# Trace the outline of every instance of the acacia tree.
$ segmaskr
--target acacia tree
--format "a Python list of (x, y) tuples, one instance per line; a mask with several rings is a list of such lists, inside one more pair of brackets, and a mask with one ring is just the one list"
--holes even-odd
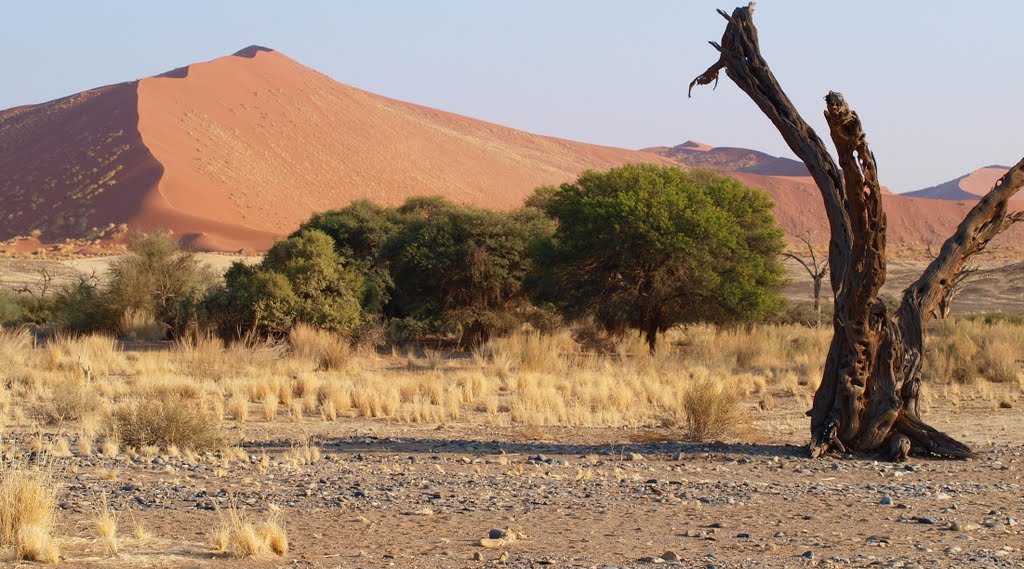
[(829, 260), (834, 301), (833, 334), (820, 387), (816, 390), (811, 416), (810, 454), (813, 458), (833, 450), (885, 453), (895, 460), (904, 460), (912, 450), (961, 459), (974, 456), (969, 447), (922, 422), (918, 409), (923, 357), (924, 327), (968, 260), (1020, 215), (1008, 214), (1008, 201), (1024, 183), (1024, 159), (1014, 165), (968, 213), (921, 276), (905, 290), (898, 306), (887, 306), (878, 296), (886, 275), (886, 223), (876, 165), (859, 118), (839, 93), (831, 92), (825, 97), (825, 116), (839, 160), (838, 166), (819, 137), (796, 110), (761, 55), (752, 4), (721, 15), (728, 21), (721, 43), (711, 42), (721, 57), (689, 86), (715, 83), (722, 69), (774, 124), (793, 152), (805, 163), (820, 190), (830, 226)]
[(783, 233), (770, 213), (773, 204), (766, 194), (709, 171), (634, 163), (604, 172), (585, 171), (576, 182), (563, 184), (558, 188), (540, 188), (528, 203), (538, 205), (557, 222), (557, 230), (539, 252), (542, 271), (537, 297), (554, 302), (569, 318), (591, 316), (609, 332), (620, 333), (632, 328), (643, 333), (653, 353), (658, 335), (677, 324), (704, 321), (723, 323), (762, 319), (781, 307), (782, 301), (776, 294), (783, 274), (779, 256), (783, 247)]

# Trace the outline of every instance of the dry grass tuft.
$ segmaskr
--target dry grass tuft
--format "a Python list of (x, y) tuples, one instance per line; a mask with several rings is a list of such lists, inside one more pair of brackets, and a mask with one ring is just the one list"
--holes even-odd
[(103, 542), (107, 549), (108, 553), (116, 557), (120, 557), (117, 538), (118, 522), (116, 513), (111, 510), (108, 503), (106, 494), (104, 493), (101, 500), (101, 506), (96, 512), (92, 520), (96, 534)]
[(15, 545), (17, 559), (55, 563), (59, 560), (59, 549), (53, 536), (58, 489), (50, 473), (42, 469), (8, 465), (1, 467), (0, 494), (0, 545)]
[(305, 324), (297, 324), (289, 333), (288, 340), (293, 354), (298, 358), (313, 362), (318, 369), (327, 371), (343, 369), (349, 360), (351, 351), (348, 339), (336, 333), (321, 329)]
[(741, 399), (737, 389), (721, 376), (713, 376), (708, 372), (699, 369), (694, 375), (683, 395), (683, 403), (689, 439), (703, 441), (712, 438), (719, 438), (732, 433), (741, 422), (742, 416), (740, 407)]
[(222, 515), (220, 523), (211, 534), (211, 544), (216, 551), (222, 553), (230, 553), (232, 557), (241, 559), (252, 558), (264, 558), (273, 555), (282, 556), (288, 552), (288, 541), (285, 531), (281, 525), (279, 512), (275, 511), (270, 514), (265, 522), (255, 526), (249, 521), (232, 505), (226, 516)]
[(143, 400), (137, 399), (122, 404), (113, 412), (111, 430), (116, 438), (124, 445), (139, 448), (151, 445), (161, 448), (172, 446), (197, 450), (207, 450), (221, 446), (224, 438), (219, 425), (206, 411), (199, 409), (195, 401), (185, 399), (173, 398), (167, 401), (147, 399)]

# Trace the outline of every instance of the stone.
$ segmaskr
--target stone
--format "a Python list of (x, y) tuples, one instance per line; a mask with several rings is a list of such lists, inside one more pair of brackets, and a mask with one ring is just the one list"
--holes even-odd
[(978, 524), (967, 522), (953, 521), (950, 527), (953, 531), (960, 532), (966, 532), (975, 531), (981, 528)]
[(890, 505), (894, 502), (893, 501), (889, 496), (883, 496), (879, 502), (879, 504), (884, 505)]
[(488, 534), (488, 539), (502, 539), (506, 537), (508, 533), (506, 529), (491, 529)]
[(486, 538), (482, 538), (479, 543), (480, 546), (486, 548), (498, 548), (505, 544), (504, 540), (500, 539)]
[(671, 551), (667, 551), (659, 556), (662, 560), (669, 562), (678, 562), (679, 558), (675, 552)]

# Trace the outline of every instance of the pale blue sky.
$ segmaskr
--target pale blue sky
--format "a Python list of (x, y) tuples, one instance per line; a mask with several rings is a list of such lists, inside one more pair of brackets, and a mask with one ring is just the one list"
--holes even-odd
[[(716, 92), (701, 88), (688, 101), (685, 86), (716, 58), (706, 40), (719, 39), (725, 23), (713, 9), (731, 9), (739, 2), (662, 0), (624, 1), (583, 0), (249, 1), (98, 1), (92, 2), (4, 2), (5, 31), (0, 37), (0, 68), (5, 81), (0, 93), (0, 108), (45, 101), (96, 86), (149, 76), (196, 61), (213, 59), (254, 43), (269, 46), (338, 80), (377, 93), (534, 132), (595, 143), (634, 148), (699, 140), (718, 146), (741, 146), (789, 156), (781, 137), (725, 76)], [(1024, 153), (1024, 125), (1019, 100), (1024, 89), (1018, 24), (1024, 19), (1024, 2), (939, 2), (765, 0), (756, 8), (762, 48), (785, 89), (812, 125), (826, 138), (821, 99), (829, 89), (841, 90), (863, 119), (885, 183), (898, 192), (940, 183), (983, 165), (1015, 163)]]

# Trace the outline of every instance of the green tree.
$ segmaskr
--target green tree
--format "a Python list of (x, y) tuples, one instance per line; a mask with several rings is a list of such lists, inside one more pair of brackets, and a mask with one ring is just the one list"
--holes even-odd
[(411, 198), (397, 212), (399, 229), (387, 243), (383, 252), (395, 287), (388, 310), (390, 315), (417, 332), (456, 333), (464, 343), (475, 344), (494, 334), (509, 330), (535, 312), (523, 291), (523, 281), (532, 268), (531, 246), (553, 232), (553, 223), (539, 210), (530, 208), (504, 213), (455, 204), (442, 198)]
[(262, 335), (281, 335), (299, 321), (335, 331), (347, 331), (359, 324), (362, 318), (359, 296), (363, 290), (363, 281), (358, 272), (347, 267), (344, 259), (335, 252), (333, 240), (320, 230), (307, 229), (292, 237), (275, 243), (258, 266), (248, 266), (240, 262), (233, 264), (225, 275), (225, 288), (210, 297), (209, 304), (212, 313), (217, 314), (222, 332), (240, 334), (252, 331)]
[(708, 321), (720, 323), (761, 319), (781, 307), (783, 302), (776, 294), (784, 273), (778, 259), (783, 247), (783, 234), (771, 215), (772, 202), (765, 194), (712, 172), (648, 165), (629, 165), (604, 172), (587, 171), (574, 183), (539, 189), (528, 203), (540, 207), (558, 222), (554, 236), (537, 251), (538, 265), (544, 267), (534, 282), (539, 297), (555, 302), (568, 317), (594, 316), (608, 331), (619, 333), (630, 327), (642, 331), (653, 351), (658, 334), (679, 323)]
[(357, 200), (345, 208), (329, 211), (315, 215), (290, 236), (295, 237), (305, 230), (314, 229), (321, 231), (332, 238), (337, 253), (349, 262), (349, 266), (363, 276), (364, 286), (361, 302), (365, 316), (381, 316), (388, 301), (393, 284), (385, 260), (380, 256), (384, 246), (395, 234), (399, 228), (397, 209), (381, 207), (368, 200)]

